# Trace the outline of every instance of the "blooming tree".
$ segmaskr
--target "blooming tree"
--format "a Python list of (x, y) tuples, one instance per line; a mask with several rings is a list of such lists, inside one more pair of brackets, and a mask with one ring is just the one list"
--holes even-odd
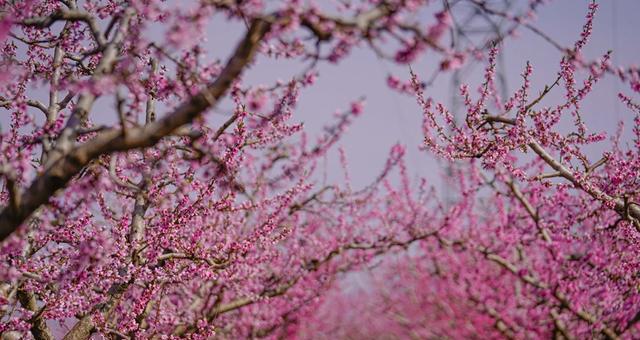
[[(596, 4), (591, 4), (581, 39), (565, 53), (557, 79), (535, 97), (529, 83), (532, 65), (525, 66), (523, 87), (509, 98), (501, 99), (494, 81), (499, 42), (521, 27), (527, 27), (541, 1), (529, 1), (523, 8), (510, 11), (476, 0), (463, 1), (483, 16), (507, 21), (506, 30), (496, 29), (480, 45), (457, 42), (451, 4), (417, 0), (323, 2), (203, 0), (177, 6), (161, 1), (0, 0), (0, 106), (11, 116), (0, 136), (2, 186), (0, 215), (2, 303), (0, 332), (7, 336), (42, 339), (135, 338), (176, 338), (317, 337), (339, 331), (341, 336), (491, 337), (635, 337), (639, 316), (636, 243), (640, 206), (635, 204), (640, 131), (630, 150), (614, 137), (612, 149), (592, 163), (583, 148), (607, 137), (589, 132), (582, 119), (581, 102), (604, 73), (614, 73), (639, 91), (637, 70), (614, 70), (606, 56), (593, 63), (580, 54), (590, 35)], [(364, 111), (361, 99), (345, 104), (319, 136), (310, 136), (292, 119), (301, 92), (312, 91), (320, 63), (339, 64), (355, 47), (366, 46), (390, 63), (409, 64), (427, 52), (439, 55), (438, 73), (454, 70), (471, 60), (487, 59), (488, 67), (476, 101), (466, 86), (460, 88), (467, 113), (462, 122), (422, 93), (433, 81), (387, 79), (391, 89), (415, 95), (424, 114), (425, 148), (451, 162), (455, 176), (448, 179), (460, 196), (451, 204), (442, 203), (426, 182), (412, 188), (401, 145), (392, 148), (378, 178), (364, 189), (320, 184), (313, 172), (351, 123)], [(247, 30), (224, 62), (208, 57), (204, 35), (207, 25), (216, 20), (244, 23)], [(256, 57), (299, 61), (302, 70), (290, 80), (254, 85), (242, 77), (256, 66)], [(368, 267), (380, 258), (388, 261), (370, 281), (375, 290), (356, 299), (367, 302), (366, 312), (339, 291), (341, 277)], [(540, 107), (547, 93), (564, 85), (567, 100), (549, 107)], [(224, 119), (212, 114), (223, 101), (233, 108)], [(420, 10), (431, 11), (432, 21), (420, 24), (413, 15)], [(622, 101), (640, 116), (640, 105), (621, 93)], [(573, 120), (574, 131), (564, 132), (560, 123), (566, 115)], [(579, 87), (578, 76), (583, 69), (590, 73)], [(340, 154), (347, 179), (347, 158)]]
[[(638, 203), (639, 106), (629, 95), (640, 92), (637, 69), (614, 69), (610, 63), (610, 51), (594, 62), (585, 61), (582, 51), (590, 36), (597, 5), (591, 2), (580, 38), (560, 62), (556, 78), (537, 92), (529, 83), (534, 67), (527, 62), (522, 73), (522, 86), (507, 99), (500, 98), (495, 83), (497, 47), (490, 50), (484, 79), (475, 98), (467, 85), (461, 85), (460, 94), (467, 112), (459, 119), (443, 105), (425, 96), (415, 75), (413, 81), (418, 103), (424, 114), (425, 149), (451, 162), (457, 159), (449, 185), (457, 190), (458, 197), (449, 207), (440, 201), (415, 203), (415, 193), (394, 192), (394, 214), (411, 224), (420, 223), (428, 237), (414, 241), (415, 246), (393, 258), (372, 274), (375, 288), (351, 294), (336, 293), (335, 301), (312, 318), (307, 334), (334, 332), (332, 336), (366, 338), (383, 335), (394, 338), (584, 338), (628, 339), (640, 337), (640, 296), (637, 259), (640, 210)], [(610, 148), (597, 158), (587, 150), (589, 146), (607, 139), (606, 133), (591, 130), (584, 124), (582, 102), (605, 73), (612, 73), (630, 85), (629, 94), (620, 93), (619, 97), (633, 116), (633, 142), (625, 145), (621, 136), (623, 125), (610, 139)], [(565, 97), (558, 102), (545, 100), (548, 92), (562, 87)], [(351, 312), (338, 318), (333, 312), (334, 306)], [(433, 218), (433, 212), (441, 209), (440, 218)]]

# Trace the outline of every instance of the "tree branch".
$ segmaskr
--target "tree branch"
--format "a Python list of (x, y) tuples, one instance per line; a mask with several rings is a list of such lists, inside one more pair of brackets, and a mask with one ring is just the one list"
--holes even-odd
[(37, 305), (35, 295), (31, 292), (26, 291), (20, 288), (17, 293), (18, 298), (24, 308), (29, 310), (35, 313), (33, 317), (30, 321), (31, 325), (30, 331), (34, 338), (38, 340), (53, 340), (54, 338), (51, 333), (44, 319), (42, 319), (40, 311), (38, 312), (40, 308)]
[(182, 104), (177, 109), (160, 120), (153, 122), (142, 127), (129, 128), (125, 137), (119, 128), (108, 129), (86, 143), (75, 147), (68, 153), (57, 160), (40, 175), (34, 181), (22, 196), (21, 204), (15, 208), (7, 207), (0, 213), (0, 240), (4, 240), (20, 226), (33, 212), (48, 202), (49, 198), (58, 190), (65, 187), (70, 180), (87, 164), (101, 155), (119, 151), (124, 151), (151, 146), (180, 127), (190, 122), (201, 114), (207, 109), (213, 107), (240, 74), (245, 67), (252, 59), (260, 42), (271, 27), (271, 18), (254, 19), (249, 30), (215, 82)]
[(48, 16), (36, 17), (26, 19), (19, 23), (22, 25), (30, 27), (45, 28), (49, 27), (58, 21), (83, 21), (88, 25), (96, 42), (99, 46), (103, 46), (106, 42), (104, 37), (100, 30), (95, 18), (89, 13), (77, 10), (59, 10)]

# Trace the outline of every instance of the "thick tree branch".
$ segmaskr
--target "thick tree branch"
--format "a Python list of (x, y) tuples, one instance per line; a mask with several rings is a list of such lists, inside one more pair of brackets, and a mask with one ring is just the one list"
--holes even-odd
[(31, 333), (36, 340), (53, 340), (54, 338), (51, 333), (47, 325), (45, 320), (41, 318), (41, 313), (38, 312), (40, 308), (38, 307), (35, 296), (32, 292), (24, 291), (26, 290), (19, 289), (17, 292), (17, 296), (21, 303), (24, 308), (29, 310), (35, 313), (35, 314), (31, 320)]

